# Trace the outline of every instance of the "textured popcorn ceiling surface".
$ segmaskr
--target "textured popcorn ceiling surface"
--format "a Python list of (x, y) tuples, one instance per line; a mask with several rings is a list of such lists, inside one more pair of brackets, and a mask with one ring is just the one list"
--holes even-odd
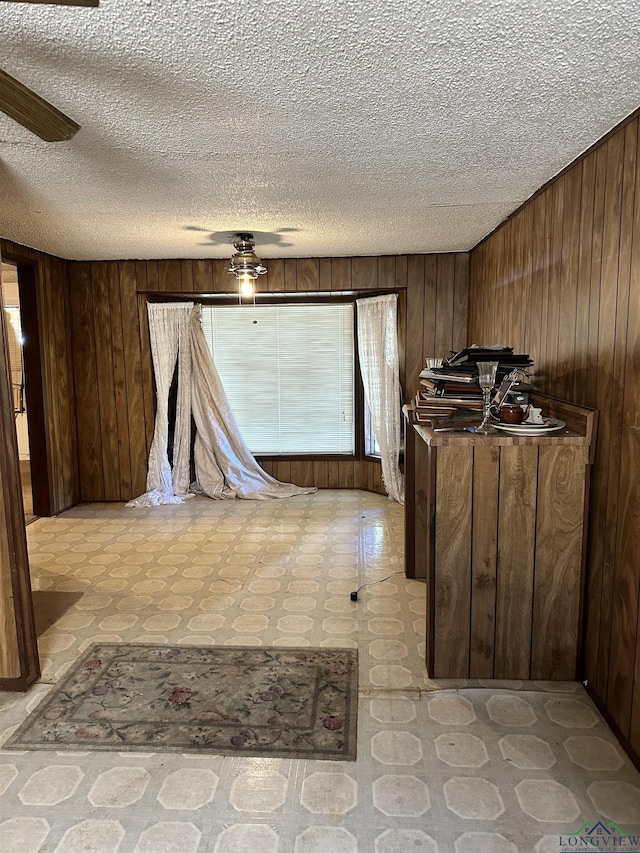
[(232, 251), (226, 235), (237, 230), (255, 231), (260, 256), (327, 256), (468, 250), (539, 187), (638, 106), (640, 6), (636, 0), (408, 0), (401, 3), (355, 0), (102, 0), (98, 10), (0, 2), (0, 65), (82, 124), (82, 130), (70, 142), (45, 144), (0, 113), (0, 236), (69, 258), (227, 257)]

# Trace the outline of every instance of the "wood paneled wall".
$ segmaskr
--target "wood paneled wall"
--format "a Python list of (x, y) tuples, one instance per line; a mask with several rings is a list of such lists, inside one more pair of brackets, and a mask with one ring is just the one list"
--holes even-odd
[[(81, 500), (127, 500), (145, 491), (146, 460), (153, 433), (155, 402), (146, 309), (148, 293), (209, 294), (232, 292), (227, 259), (217, 260), (179, 260), (68, 262), (69, 271)], [(443, 355), (466, 344), (468, 276), (468, 254), (302, 259), (268, 259), (268, 274), (258, 280), (258, 290), (277, 293), (326, 291), (399, 291), (399, 321), (401, 333), (401, 373), (406, 396), (413, 397), (425, 356)], [(382, 492), (379, 463), (365, 460), (325, 461), (265, 461), (264, 467), (278, 479), (320, 487), (361, 488)]]
[(37, 389), (37, 406), (32, 405), (33, 397), (27, 387), (27, 400), (31, 419), (37, 411), (43, 418), (45, 446), (40, 457), (32, 452), (32, 464), (47, 465), (51, 514), (56, 514), (76, 504), (79, 499), (79, 489), (76, 438), (76, 405), (74, 396), (69, 295), (66, 262), (58, 258), (0, 239), (0, 252), (6, 261), (18, 263), (20, 280), (22, 284), (21, 266), (27, 266), (32, 272), (30, 277), (34, 287), (33, 302), (37, 311), (37, 324), (40, 341), (39, 359), (42, 371), (41, 389)]
[(640, 206), (639, 127), (637, 115), (619, 128), (534, 197), (492, 235), (472, 251), (470, 273), (469, 340), (486, 343), (501, 342), (531, 353), (536, 362), (536, 383), (544, 392), (598, 409), (600, 418), (592, 487), (585, 614), (584, 676), (589, 690), (635, 754), (640, 757), (640, 633), (639, 629), (640, 551)]

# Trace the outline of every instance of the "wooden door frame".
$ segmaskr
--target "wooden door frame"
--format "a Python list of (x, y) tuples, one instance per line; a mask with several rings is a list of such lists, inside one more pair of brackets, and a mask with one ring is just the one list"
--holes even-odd
[(0, 690), (25, 690), (40, 676), (40, 669), (30, 576), (20, 478), (17, 440), (15, 428), (14, 400), (12, 396), (6, 319), (3, 312), (4, 298), (0, 292), (0, 360), (2, 368), (0, 375), (0, 486), (2, 493), (0, 501), (0, 590), (4, 611), (0, 620), (0, 642), (2, 665), (0, 669)]
[(27, 417), (34, 516), (51, 516), (51, 487), (49, 459), (46, 428), (46, 401), (44, 392), (43, 363), (40, 329), (40, 314), (38, 304), (38, 268), (35, 262), (10, 252), (3, 252), (3, 261), (15, 265), (17, 269), (21, 324), (24, 338), (23, 351), (25, 378), (25, 396), (27, 408)]

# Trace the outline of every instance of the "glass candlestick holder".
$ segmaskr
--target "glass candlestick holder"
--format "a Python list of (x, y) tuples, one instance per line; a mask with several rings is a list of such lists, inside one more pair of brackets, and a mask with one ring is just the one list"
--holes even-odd
[(483, 419), (480, 425), (475, 429), (476, 433), (483, 434), (492, 434), (498, 432), (491, 424), (491, 415), (490, 411), (491, 401), (491, 393), (495, 385), (498, 362), (494, 361), (484, 362), (477, 362), (479, 377), (479, 384), (482, 390), (483, 396)]

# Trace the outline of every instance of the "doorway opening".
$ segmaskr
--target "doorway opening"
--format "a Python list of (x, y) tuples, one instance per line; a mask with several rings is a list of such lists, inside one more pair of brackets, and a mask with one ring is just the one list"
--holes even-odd
[(32, 265), (25, 264), (3, 257), (0, 273), (8, 339), (13, 403), (16, 428), (25, 520), (27, 524), (39, 517), (50, 515), (50, 500), (46, 446), (36, 290), (36, 272)]
[(23, 345), (24, 341), (22, 328), (17, 266), (10, 263), (2, 263), (2, 284), (6, 323), (8, 335), (9, 362), (14, 414), (15, 419), (25, 520), (26, 525), (36, 518), (33, 509), (33, 492), (31, 480), (31, 458), (29, 442), (28, 415), (26, 401)]

